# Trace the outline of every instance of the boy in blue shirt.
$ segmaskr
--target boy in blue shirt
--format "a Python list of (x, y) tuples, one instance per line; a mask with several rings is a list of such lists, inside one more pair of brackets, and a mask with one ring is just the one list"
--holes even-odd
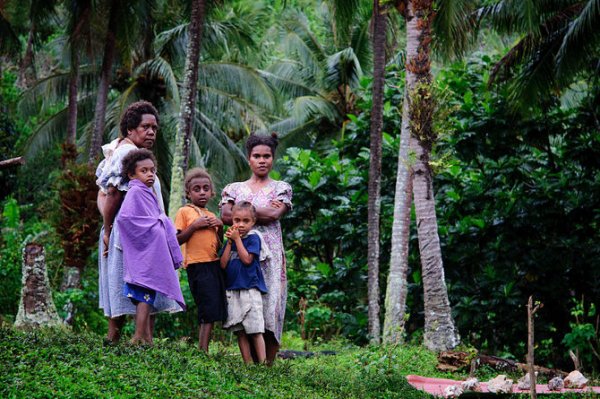
[(251, 230), (256, 221), (256, 210), (250, 202), (242, 202), (233, 206), (232, 211), (232, 225), (225, 234), (227, 241), (222, 252), (220, 263), (226, 274), (226, 291), (228, 315), (224, 327), (236, 333), (241, 354), (245, 363), (253, 363), (251, 345), (256, 355), (256, 360), (260, 363), (264, 363), (266, 357), (264, 337), (264, 324), (262, 296), (267, 290), (259, 261), (261, 249), (261, 238), (259, 234)]

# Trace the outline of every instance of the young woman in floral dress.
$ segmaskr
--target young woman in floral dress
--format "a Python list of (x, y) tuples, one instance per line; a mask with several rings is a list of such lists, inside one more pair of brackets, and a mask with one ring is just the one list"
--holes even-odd
[(288, 183), (271, 179), (269, 175), (273, 165), (275, 151), (278, 143), (277, 136), (274, 132), (271, 136), (251, 135), (247, 141), (246, 146), (247, 154), (252, 175), (248, 180), (227, 185), (222, 192), (221, 209), (221, 216), (224, 223), (228, 225), (232, 225), (231, 214), (232, 207), (236, 202), (249, 201), (256, 209), (257, 223), (255, 227), (261, 234), (272, 256), (261, 264), (268, 292), (263, 298), (263, 307), (265, 323), (265, 339), (267, 363), (273, 362), (279, 349), (281, 338), (286, 307), (287, 293), (286, 260), (283, 245), (281, 226), (279, 219), (292, 208), (292, 188)]

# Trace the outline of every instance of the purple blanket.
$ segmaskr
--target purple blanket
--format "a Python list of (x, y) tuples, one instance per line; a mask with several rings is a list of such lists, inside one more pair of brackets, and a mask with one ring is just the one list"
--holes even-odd
[(124, 261), (124, 281), (154, 290), (175, 301), (185, 310), (185, 304), (179, 283), (178, 275), (175, 269), (181, 265), (183, 258), (176, 237), (176, 230), (171, 220), (160, 210), (157, 199), (152, 190), (138, 180), (132, 180), (122, 205), (116, 221), (121, 237)]

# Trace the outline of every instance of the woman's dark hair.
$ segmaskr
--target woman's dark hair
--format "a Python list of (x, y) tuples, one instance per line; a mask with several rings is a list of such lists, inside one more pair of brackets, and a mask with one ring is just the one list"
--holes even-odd
[(275, 153), (278, 143), (278, 137), (276, 132), (272, 132), (270, 136), (265, 135), (261, 135), (251, 134), (247, 140), (245, 145), (247, 152), (247, 156), (249, 157), (254, 147), (259, 145), (263, 145), (268, 146), (271, 150), (272, 155), (274, 158)]
[(192, 168), (187, 172), (185, 176), (184, 185), (186, 192), (187, 193), (188, 193), (190, 188), (189, 186), (192, 180), (196, 178), (205, 178), (209, 180), (209, 181), (214, 195), (214, 187), (211, 176), (204, 170), (200, 168)]
[(120, 133), (123, 138), (128, 137), (128, 130), (134, 129), (138, 127), (142, 119), (142, 115), (147, 114), (153, 115), (156, 119), (157, 123), (159, 122), (158, 112), (154, 106), (148, 101), (138, 101), (129, 105), (125, 111), (121, 118), (120, 125)]
[(140, 149), (136, 150), (133, 150), (124, 157), (122, 161), (122, 175), (127, 182), (130, 174), (135, 174), (136, 166), (138, 162), (148, 159), (151, 159), (156, 167), (157, 163), (155, 158), (152, 152), (146, 149)]
[(233, 205), (233, 206), (231, 211), (233, 215), (233, 212), (243, 210), (248, 210), (251, 214), (254, 219), (256, 219), (256, 209), (250, 202), (246, 201), (242, 201)]

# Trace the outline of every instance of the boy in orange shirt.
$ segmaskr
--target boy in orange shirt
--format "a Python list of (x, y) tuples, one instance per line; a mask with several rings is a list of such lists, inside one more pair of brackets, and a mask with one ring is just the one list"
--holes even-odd
[(218, 252), (223, 232), (223, 222), (211, 212), (206, 209), (206, 204), (214, 195), (214, 191), (211, 176), (205, 171), (197, 167), (188, 171), (185, 178), (185, 187), (187, 196), (191, 202), (178, 210), (175, 219), (178, 243), (183, 246), (184, 265), (186, 269), (191, 292), (198, 307), (199, 333), (199, 349), (208, 352), (209, 343), (214, 322), (226, 320), (227, 311), (223, 276), (220, 266)]

